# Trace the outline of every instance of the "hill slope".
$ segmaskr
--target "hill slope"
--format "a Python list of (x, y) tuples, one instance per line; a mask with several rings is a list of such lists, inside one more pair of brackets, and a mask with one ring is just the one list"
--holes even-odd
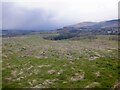
[(118, 29), (119, 27), (120, 29), (119, 21), (120, 23), (120, 20), (109, 20), (111, 21), (97, 22), (99, 23), (91, 22), (86, 22), (80, 23), (73, 25), (67, 26), (60, 29), (57, 29), (57, 31), (59, 35), (58, 36), (54, 36), (44, 37), (47, 39), (57, 40), (66, 39), (77, 37), (86, 36), (91, 36), (91, 34), (93, 38), (94, 35), (107, 35), (111, 34), (113, 35), (117, 35), (119, 34)]

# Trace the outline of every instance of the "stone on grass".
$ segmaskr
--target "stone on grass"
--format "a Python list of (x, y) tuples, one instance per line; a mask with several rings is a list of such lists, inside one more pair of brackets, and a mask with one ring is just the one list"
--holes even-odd
[(52, 65), (40, 65), (37, 67), (41, 68), (46, 67), (50, 67)]
[(100, 86), (100, 83), (96, 82), (94, 82), (90, 84), (85, 87), (86, 88), (92, 88)]
[(45, 80), (42, 84), (46, 86), (49, 85), (54, 84), (54, 82), (55, 82), (59, 79), (52, 79), (54, 80), (47, 79), (49, 80)]
[(83, 80), (85, 76), (84, 77), (85, 73), (83, 72), (79, 73), (75, 73), (71, 78), (71, 81), (76, 81)]
[(18, 71), (14, 70), (12, 71), (11, 72), (11, 73), (14, 78), (17, 77), (17, 72)]
[(49, 70), (48, 72), (49, 74), (53, 74), (57, 72), (54, 70)]
[(57, 74), (59, 75), (63, 73), (63, 70), (60, 70)]
[(90, 61), (95, 60), (100, 57), (94, 56), (93, 56), (89, 58)]
[(100, 72), (98, 71), (94, 73), (96, 74), (95, 75), (98, 77), (100, 76)]

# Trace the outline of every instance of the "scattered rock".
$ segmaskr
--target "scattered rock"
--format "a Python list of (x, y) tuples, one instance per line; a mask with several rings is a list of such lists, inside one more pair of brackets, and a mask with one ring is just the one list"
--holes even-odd
[(86, 88), (93, 88), (97, 86), (100, 86), (100, 83), (96, 82), (94, 82), (90, 84), (85, 87)]
[(17, 74), (17, 71), (15, 70), (11, 72), (12, 76), (15, 78)]
[(13, 68), (9, 65), (6, 67), (11, 68)]
[(39, 59), (42, 58), (49, 58), (46, 56), (38, 55), (40, 56), (36, 56), (34, 57)]
[(19, 81), (22, 79), (20, 78), (15, 79)]
[(26, 49), (27, 48), (23, 47), (22, 46), (21, 51), (26, 50)]
[(36, 76), (39, 72), (39, 70), (38, 69), (34, 69), (34, 71), (29, 74), (32, 75), (34, 73)]
[(53, 74), (57, 72), (54, 70), (49, 70), (48, 72), (49, 74)]
[(63, 67), (66, 67), (67, 65), (68, 64), (64, 64)]
[(52, 80), (46, 80), (41, 84), (46, 85), (50, 85), (57, 81), (59, 79), (54, 79)]
[(72, 61), (68, 62), (71, 64), (74, 64), (74, 62)]
[(15, 80), (18, 80), (19, 81), (25, 77), (20, 77)]
[(114, 86), (113, 86), (112, 90), (119, 90), (120, 88), (120, 80), (116, 81), (116, 82)]
[(98, 77), (100, 76), (100, 72), (98, 71), (94, 74)]
[(35, 84), (36, 84), (37, 80), (33, 80), (32, 83)]
[(4, 58), (7, 58), (7, 55), (3, 55)]
[(29, 70), (33, 68), (32, 64), (29, 68), (26, 69)]
[(19, 75), (23, 74), (23, 71), (20, 71)]
[(51, 67), (51, 65), (39, 65), (38, 67), (40, 68), (45, 67)]
[(96, 55), (100, 57), (101, 56), (98, 52), (94, 52)]
[(112, 52), (112, 50), (107, 50), (108, 52)]
[(63, 70), (60, 70), (57, 74), (59, 75), (63, 73)]
[(51, 80), (45, 80), (43, 83), (43, 85), (49, 85), (53, 83)]
[(29, 85), (33, 86), (32, 82), (28, 82)]
[(28, 84), (32, 86), (36, 84), (37, 82), (37, 80), (31, 80), (33, 81), (29, 81)]
[(100, 58), (96, 56), (93, 56), (89, 58), (90, 62), (92, 60), (98, 59), (96, 58)]
[[(30, 73), (29, 76), (30, 76), (34, 73)], [(35, 72), (35, 74), (36, 74), (36, 73)]]
[(84, 74), (86, 73), (82, 72), (80, 73), (76, 73), (71, 77), (71, 81), (76, 81), (85, 79), (84, 78)]
[(34, 88), (46, 88), (41, 84), (39, 84), (33, 87)]

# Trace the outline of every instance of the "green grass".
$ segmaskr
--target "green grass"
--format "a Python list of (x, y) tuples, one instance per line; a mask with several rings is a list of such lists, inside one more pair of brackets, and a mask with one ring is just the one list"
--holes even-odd
[[(105, 35), (101, 36), (97, 36), (97, 39), (92, 40), (92, 41), (88, 39), (86, 40), (82, 39), (78, 40), (61, 40), (55, 41), (42, 39), (43, 34), (35, 34), (33, 35), (27, 35), (18, 37), (4, 38), (3, 37), (2, 50), (3, 51), (2, 58), (3, 61), (2, 66), (2, 75), (3, 73), (2, 82), (2, 87), (5, 88), (23, 88), (27, 87), (28, 88), (32, 87), (45, 88), (98, 88), (109, 88), (113, 87), (118, 78), (118, 42), (114, 40), (108, 39), (116, 36), (107, 36)], [(83, 76), (82, 80), (78, 78), (83, 75)], [(76, 79), (75, 82), (72, 78)]]

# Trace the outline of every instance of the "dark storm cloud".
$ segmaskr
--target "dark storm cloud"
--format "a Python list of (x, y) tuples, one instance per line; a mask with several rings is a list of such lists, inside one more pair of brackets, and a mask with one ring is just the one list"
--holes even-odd
[(31, 9), (31, 10), (20, 7), (15, 6), (14, 3), (3, 3), (2, 8), (3, 18), (2, 16), (3, 20), (3, 24), (2, 28), (5, 29), (19, 29), (24, 30), (22, 29), (27, 30), (42, 30), (53, 29), (58, 28), (64, 24), (60, 23), (59, 25), (59, 22), (53, 20), (55, 16), (55, 14), (47, 11), (42, 8), (35, 9)]

